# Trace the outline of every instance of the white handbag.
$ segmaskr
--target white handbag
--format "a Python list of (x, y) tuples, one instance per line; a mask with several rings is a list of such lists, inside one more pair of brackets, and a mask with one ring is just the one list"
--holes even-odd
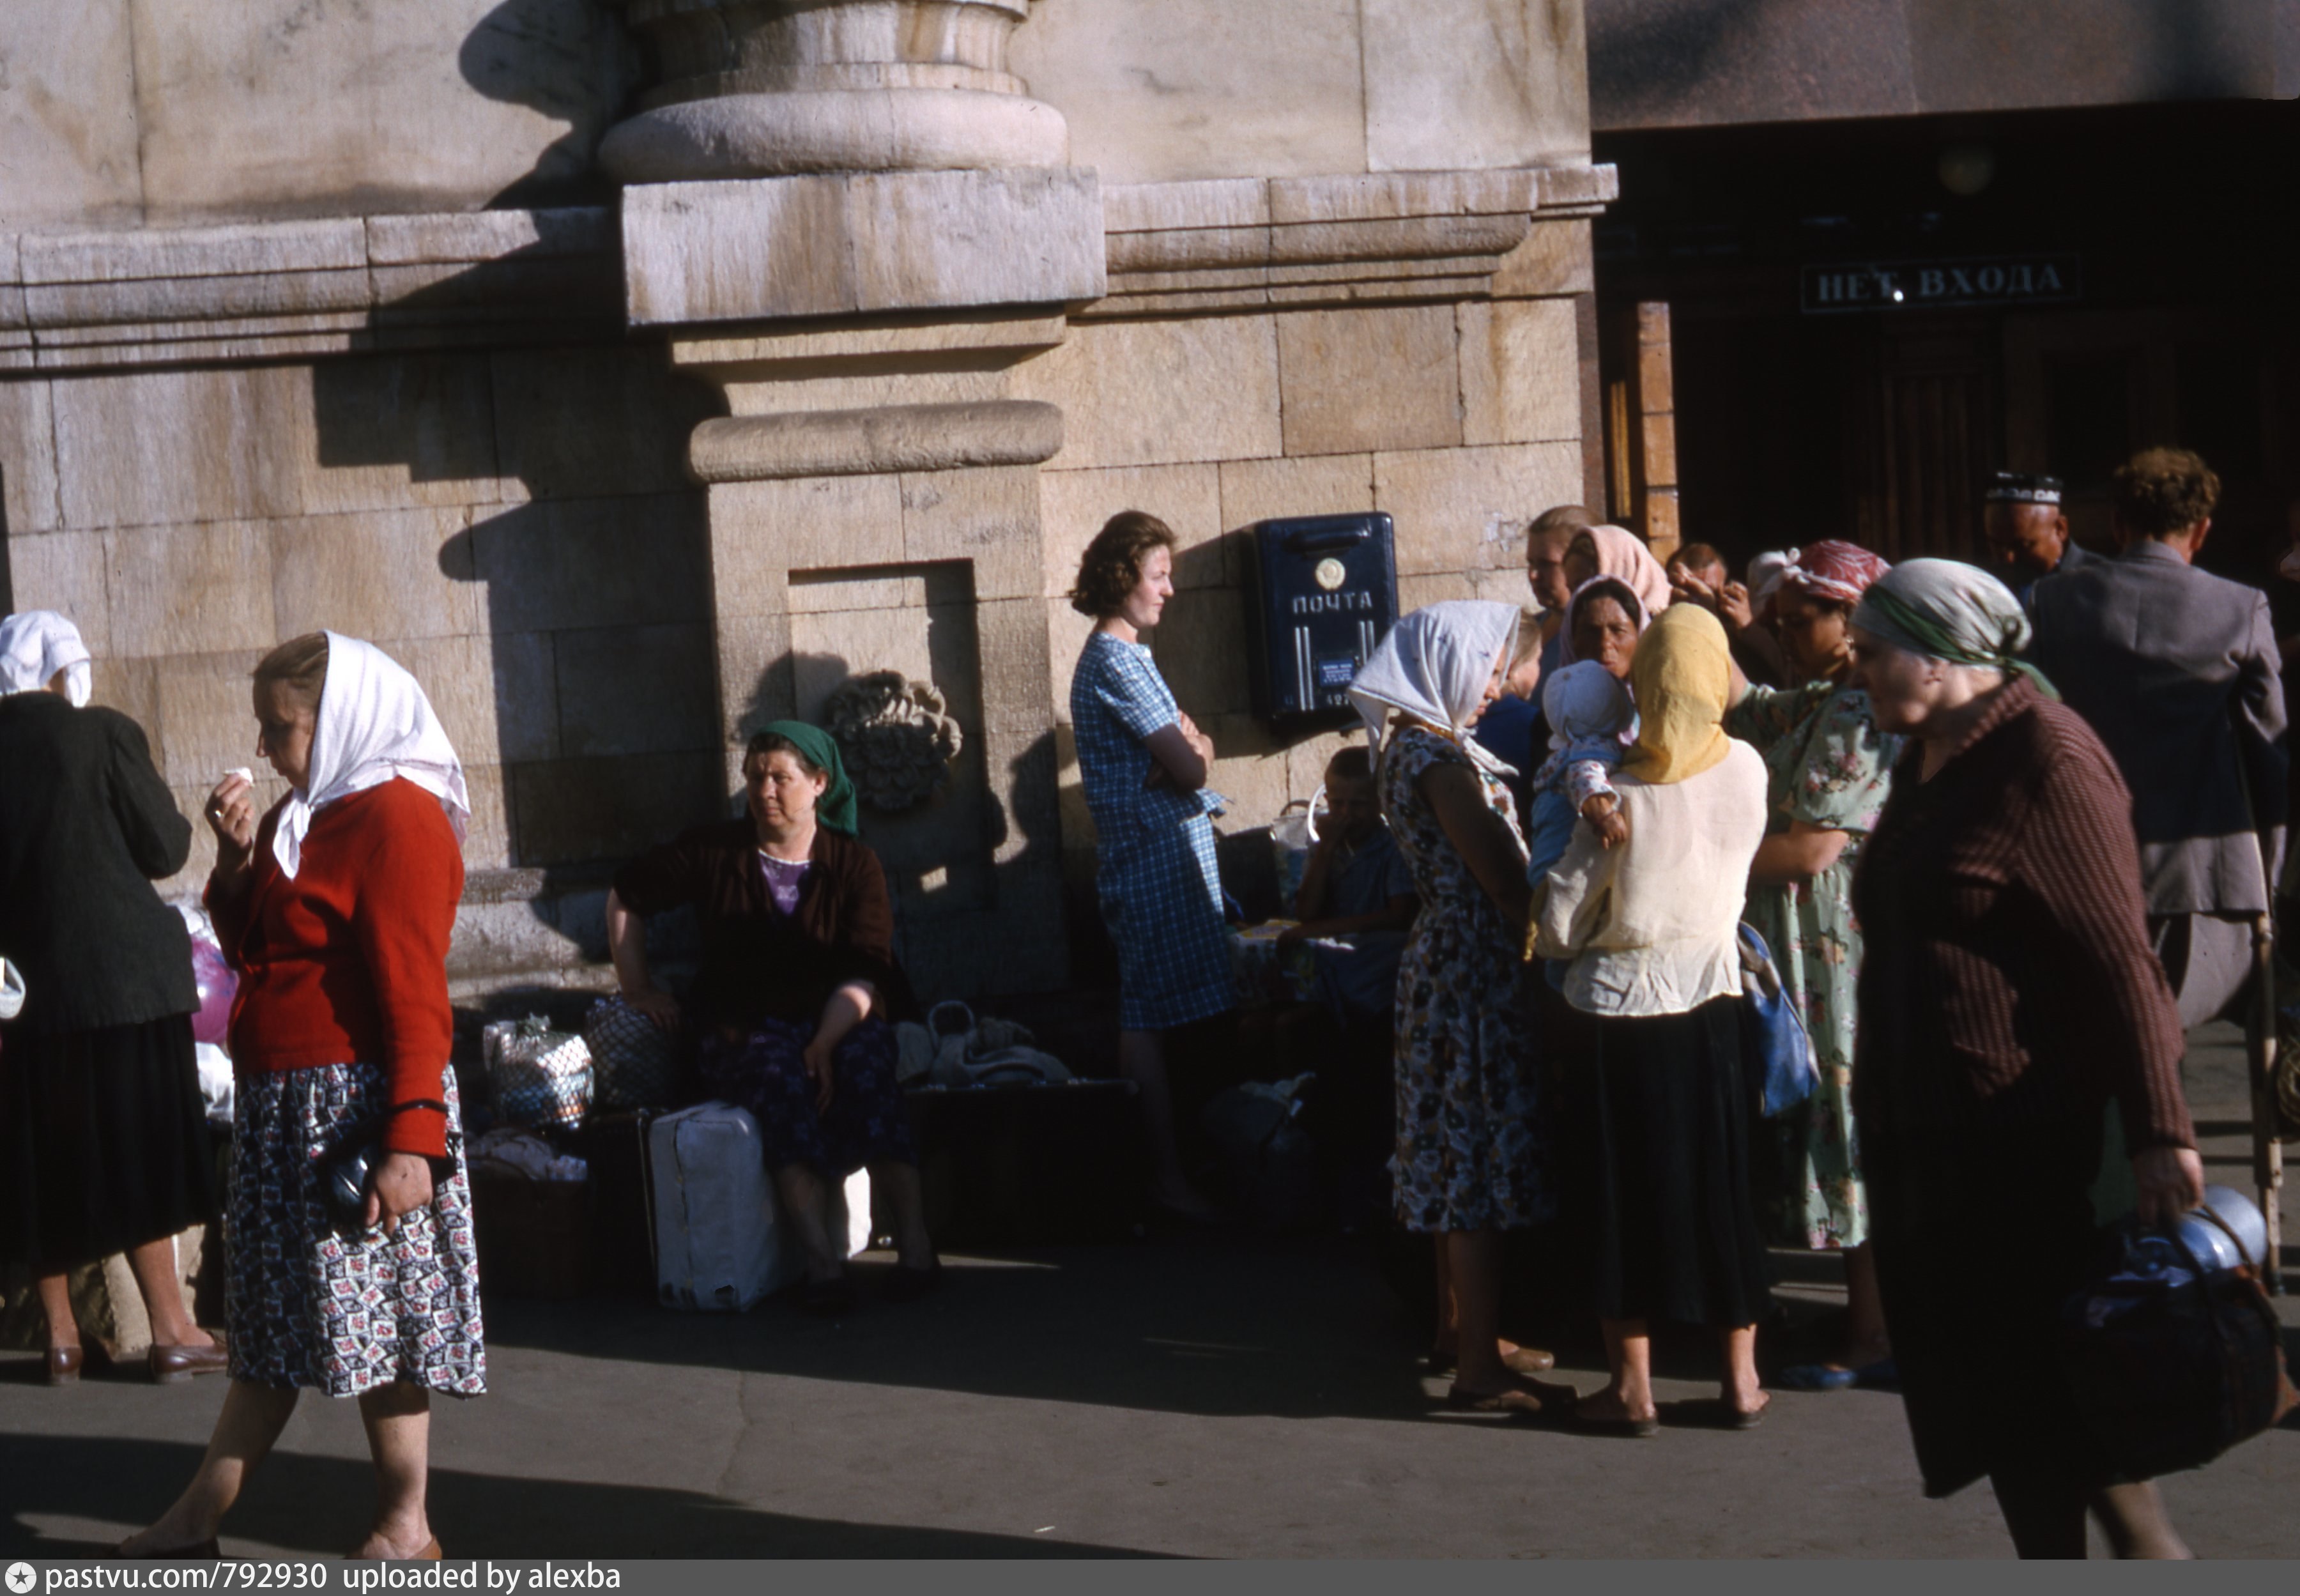
[(21, 1012), (26, 998), (26, 990), (20, 970), (4, 957), (0, 957), (0, 1021), (13, 1020)]

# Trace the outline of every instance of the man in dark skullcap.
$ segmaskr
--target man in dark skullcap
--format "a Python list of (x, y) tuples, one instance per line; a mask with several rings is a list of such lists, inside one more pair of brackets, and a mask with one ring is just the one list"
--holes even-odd
[(2078, 570), (2100, 559), (2071, 542), (2062, 506), (2063, 485), (2058, 478), (2047, 475), (1999, 471), (1994, 473), (1984, 496), (1984, 531), (1989, 548), (2004, 569), (2004, 579), (2025, 607), (2032, 607), (2033, 588), (2046, 577)]

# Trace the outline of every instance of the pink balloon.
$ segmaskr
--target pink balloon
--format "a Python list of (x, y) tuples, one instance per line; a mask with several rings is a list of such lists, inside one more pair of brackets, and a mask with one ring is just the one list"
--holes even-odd
[(196, 1041), (218, 1045), (227, 1044), (232, 1004), (237, 992), (237, 977), (214, 943), (197, 937), (192, 941), (193, 968), (200, 1006), (192, 1018)]

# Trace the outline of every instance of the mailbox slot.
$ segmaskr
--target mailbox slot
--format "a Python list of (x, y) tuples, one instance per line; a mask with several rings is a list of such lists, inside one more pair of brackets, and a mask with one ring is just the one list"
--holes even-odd
[(1253, 526), (1254, 587), (1250, 597), (1251, 685), (1254, 714), (1273, 722), (1345, 722), (1352, 713), (1346, 693), (1355, 675), (1395, 621), (1397, 609), (1393, 523), (1388, 514), (1279, 519)]

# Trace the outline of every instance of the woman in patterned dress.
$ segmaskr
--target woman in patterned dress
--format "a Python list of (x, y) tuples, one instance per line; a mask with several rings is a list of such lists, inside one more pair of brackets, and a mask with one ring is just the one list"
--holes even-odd
[(1470, 734), (1478, 718), (1500, 692), (1520, 616), (1503, 603), (1458, 601), (1429, 606), (1403, 618), (1359, 673), (1351, 693), (1376, 746), (1382, 811), (1412, 872), (1421, 907), (1399, 969), (1395, 1027), (1398, 1141), (1392, 1164), (1400, 1219), (1408, 1229), (1438, 1236), (1441, 1259), (1440, 1307), (1454, 1319), (1457, 1349), (1448, 1406), (1481, 1412), (1540, 1413), (1546, 1400), (1571, 1403), (1571, 1391), (1522, 1378), (1525, 1370), (1549, 1366), (1546, 1352), (1512, 1359), (1498, 1329), (1504, 1233), (1539, 1224), (1552, 1214), (1526, 969), (1517, 953), (1529, 903), (1525, 845), (1498, 763)]
[(1860, 848), (1886, 798), (1900, 740), (1879, 732), (1864, 693), (1850, 686), (1850, 614), (1868, 585), (1890, 569), (1884, 560), (1852, 544), (1833, 540), (1812, 545), (1785, 568), (1774, 604), (1780, 642), (1803, 688), (1778, 690), (1752, 686), (1727, 714), (1728, 731), (1758, 748), (1769, 772), (1768, 834), (1752, 867), (1746, 917), (1765, 940), (1814, 1046), (1821, 1083), (1813, 1098), (1757, 1138), (1772, 1159), (1757, 1158), (1758, 1200), (1773, 1245), (1846, 1251), (1849, 1312), (1845, 1348), (1835, 1363), (1796, 1366), (1782, 1373), (1791, 1389), (1830, 1390), (1891, 1377), (1889, 1339), (1878, 1293), (1851, 1103), (1857, 981), (1862, 944), (1851, 908), (1851, 882)]
[[(460, 846), (470, 809), (461, 764), (414, 677), (369, 643), (319, 632), (274, 648), (254, 673), (258, 752), (291, 790), (258, 823), (247, 777), (232, 773), (214, 789), (205, 812), (218, 847), (205, 900), (240, 981), (231, 1026), (237, 1074), (234, 1181), (226, 1218), (229, 1388), (205, 1457), (191, 1483), (159, 1522), (121, 1545), (121, 1556), (216, 1558), (220, 1522), (284, 1427), (304, 1387), (357, 1399), (377, 1468), (379, 1499), (372, 1527), (356, 1557), (439, 1558), (425, 1507), (430, 1392), (476, 1396), (485, 1389), (485, 1359), (469, 1184), (462, 1151), (445, 958), (463, 878)], [(329, 1176), (346, 1157), (364, 1149), (371, 1166), (355, 1201), (339, 1202)]]
[(1103, 916), (1120, 960), (1120, 1068), (1138, 1086), (1154, 1164), (1152, 1199), (1161, 1207), (1185, 1218), (1210, 1221), (1218, 1211), (1192, 1188), (1179, 1164), (1163, 1033), (1229, 1011), (1233, 985), (1211, 817), (1223, 804), (1208, 787), (1214, 746), (1179, 709), (1139, 634), (1154, 627), (1171, 596), (1173, 532), (1154, 516), (1129, 510), (1111, 518), (1085, 551), (1070, 602), (1096, 622), (1073, 673), (1071, 705), (1077, 756), (1097, 840), (1097, 884)]

